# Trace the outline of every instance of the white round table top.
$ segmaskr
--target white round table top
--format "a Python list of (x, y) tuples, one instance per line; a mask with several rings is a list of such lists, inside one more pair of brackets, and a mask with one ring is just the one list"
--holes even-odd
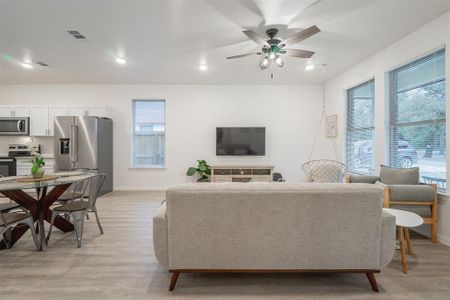
[(397, 226), (406, 227), (416, 227), (422, 225), (424, 221), (422, 217), (415, 213), (403, 210), (388, 208), (384, 208), (382, 209), (393, 215), (396, 217), (396, 224)]

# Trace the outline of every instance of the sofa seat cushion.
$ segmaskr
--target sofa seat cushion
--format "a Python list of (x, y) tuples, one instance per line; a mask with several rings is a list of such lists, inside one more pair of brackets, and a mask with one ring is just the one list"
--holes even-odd
[(382, 165), (381, 164), (380, 175), (380, 181), (385, 184), (392, 185), (396, 184), (397, 185), (403, 184), (406, 185), (415, 185), (419, 184), (419, 167), (409, 168), (394, 168)]
[(427, 185), (389, 185), (390, 199), (392, 201), (414, 201), (418, 202), (429, 201), (434, 201), (436, 191), (431, 186)]

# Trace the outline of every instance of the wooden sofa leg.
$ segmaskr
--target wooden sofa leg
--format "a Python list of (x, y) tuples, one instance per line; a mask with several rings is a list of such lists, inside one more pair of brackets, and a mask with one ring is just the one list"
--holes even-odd
[(177, 282), (178, 278), (180, 274), (180, 272), (173, 272), (171, 278), (170, 284), (169, 287), (169, 291), (173, 291)]
[(375, 277), (374, 273), (373, 272), (370, 272), (366, 273), (366, 275), (368, 279), (373, 290), (373, 291), (378, 292), (379, 292), (379, 291)]

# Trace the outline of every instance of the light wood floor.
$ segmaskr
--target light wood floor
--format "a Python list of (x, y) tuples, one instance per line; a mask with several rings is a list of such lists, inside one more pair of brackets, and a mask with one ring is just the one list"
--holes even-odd
[(401, 271), (399, 252), (395, 256), (394, 261), (377, 276), (381, 293), (377, 294), (371, 291), (369, 284), (364, 275), (352, 274), (323, 275), (317, 274), (232, 275), (228, 274), (200, 275), (182, 274), (174, 292), (168, 293), (169, 276), (158, 264), (153, 254), (152, 235), (152, 216), (165, 194), (157, 192), (114, 192), (100, 199), (97, 205), (105, 233), (101, 236), (93, 218), (86, 222), (82, 248), (77, 248), (73, 233), (64, 234), (55, 230), (46, 252), (36, 252), (29, 233), (11, 249), (0, 251), (0, 299), (165, 299), (169, 298), (184, 299), (409, 299), (450, 299), (450, 248), (439, 245), (432, 245), (430, 241), (425, 239), (413, 239), (413, 249), (416, 254), (408, 258), (409, 272), (406, 276)]

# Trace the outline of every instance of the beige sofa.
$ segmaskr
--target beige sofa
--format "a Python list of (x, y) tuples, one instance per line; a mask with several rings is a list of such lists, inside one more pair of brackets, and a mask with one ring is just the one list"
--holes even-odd
[(168, 290), (173, 290), (180, 273), (199, 272), (354, 272), (366, 274), (374, 290), (378, 291), (374, 275), (392, 260), (395, 248), (395, 217), (382, 211), (383, 199), (383, 189), (374, 185), (360, 184), (307, 183), (303, 184), (273, 183), (193, 183), (169, 188), (166, 195), (166, 201), (159, 209), (153, 220), (153, 232), (155, 256), (163, 267), (173, 274)]

